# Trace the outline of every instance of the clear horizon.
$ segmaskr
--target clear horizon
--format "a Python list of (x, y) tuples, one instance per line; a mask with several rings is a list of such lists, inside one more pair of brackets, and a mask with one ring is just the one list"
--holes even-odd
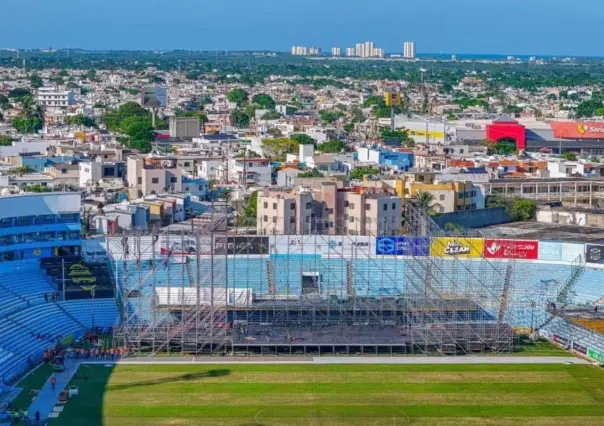
[(576, 0), (570, 8), (564, 0), (498, 0), (486, 4), (485, 0), (410, 0), (403, 2), (392, 0), (334, 0), (327, 2), (308, 0), (302, 5), (275, 0), (258, 0), (254, 2), (239, 0), (206, 4), (188, 0), (173, 0), (168, 4), (158, 0), (107, 0), (93, 6), (84, 7), (77, 0), (57, 0), (41, 3), (37, 0), (6, 0), (2, 7), (5, 20), (0, 28), (0, 44), (17, 49), (78, 48), (86, 50), (174, 50), (289, 51), (293, 45), (322, 47), (326, 51), (332, 47), (352, 47), (355, 43), (370, 40), (391, 54), (402, 52), (403, 41), (416, 41), (418, 54), (499, 55), (570, 56), (593, 57), (604, 56), (604, 47), (593, 34), (604, 19), (604, 3), (594, 0)]

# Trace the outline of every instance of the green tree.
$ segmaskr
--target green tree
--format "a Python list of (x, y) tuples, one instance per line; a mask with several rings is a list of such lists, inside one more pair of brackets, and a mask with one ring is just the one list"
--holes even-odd
[(604, 107), (603, 102), (599, 99), (590, 99), (580, 103), (578, 106), (575, 114), (577, 118), (587, 117), (591, 117), (597, 115), (596, 111)]
[(313, 138), (306, 134), (302, 133), (297, 133), (289, 136), (290, 139), (295, 141), (299, 143), (301, 145), (314, 145), (317, 143), (316, 142)]
[(322, 120), (328, 123), (333, 123), (344, 116), (344, 113), (340, 111), (331, 111), (323, 110), (319, 112), (321, 120)]
[(184, 111), (177, 113), (178, 118), (179, 117), (198, 117), (200, 120), (201, 124), (207, 123), (208, 122), (208, 118), (206, 114), (200, 111)]
[(248, 94), (244, 89), (238, 88), (234, 88), (236, 89), (233, 89), (228, 92), (227, 97), (228, 101), (236, 103), (239, 106), (243, 105), (248, 99)]
[(275, 138), (273, 139), (264, 139), (262, 142), (262, 146), (264, 154), (279, 161), (284, 161), (288, 153), (292, 154), (298, 152), (299, 146), (299, 142), (291, 138)]
[(20, 102), (22, 98), (27, 97), (27, 96), (31, 97), (31, 93), (29, 90), (22, 88), (16, 88), (11, 90), (8, 94), (8, 98), (13, 100), (17, 102)]
[(11, 105), (9, 99), (4, 95), (0, 94), (0, 109), (6, 109), (10, 108)]
[(252, 223), (256, 220), (257, 216), (257, 209), (258, 191), (253, 191), (247, 199), (243, 211), (243, 215), (239, 216), (238, 219), (239, 225), (243, 226)]
[(69, 72), (66, 70), (62, 70), (57, 74), (60, 76), (66, 78), (64, 77), (69, 77)]
[(28, 134), (37, 132), (43, 128), (44, 124), (43, 120), (37, 117), (18, 117), (13, 119), (11, 124), (19, 133)]
[(249, 126), (250, 122), (250, 116), (240, 109), (236, 108), (237, 109), (232, 110), (229, 117), (231, 125), (240, 128), (245, 128)]
[(380, 175), (380, 171), (379, 168), (375, 167), (357, 167), (350, 172), (350, 178), (354, 180), (362, 180), (365, 176), (376, 175)]
[(7, 135), (3, 135), (1, 136), (0, 137), (0, 146), (11, 146), (13, 142), (13, 138)]
[(281, 119), (282, 117), (282, 115), (276, 111), (272, 110), (273, 111), (268, 111), (264, 114), (262, 116), (262, 120), (272, 120)]
[(94, 81), (95, 80), (97, 75), (96, 70), (92, 69), (90, 69), (85, 73), (84, 78), (90, 81)]
[(302, 172), (297, 175), (298, 178), (313, 178), (324, 177), (323, 173), (315, 169), (313, 169), (308, 171)]
[(317, 146), (317, 150), (324, 153), (338, 153), (345, 149), (346, 146), (345, 143), (339, 140), (331, 140), (323, 143)]
[(32, 87), (36, 89), (42, 87), (44, 83), (42, 78), (38, 75), (33, 75), (30, 77), (31, 85)]
[(87, 127), (92, 128), (96, 127), (96, 123), (93, 118), (80, 114), (72, 116), (67, 116), (64, 120), (67, 125), (79, 126), (83, 126)]
[(560, 157), (561, 158), (568, 161), (577, 161), (577, 154), (573, 152), (565, 152), (561, 154)]
[(432, 193), (424, 191), (419, 191), (416, 197), (416, 201), (419, 209), (427, 214), (431, 215), (435, 212), (432, 207), (432, 203), (434, 199), (434, 197)]
[(530, 220), (535, 218), (537, 210), (537, 205), (535, 201), (527, 199), (516, 199), (509, 208), (509, 214), (513, 220), (518, 221)]
[(252, 97), (252, 102), (255, 104), (259, 105), (261, 108), (266, 109), (274, 109), (276, 104), (272, 97), (266, 94), (262, 93), (258, 94), (257, 94)]
[(400, 144), (407, 147), (413, 147), (415, 144), (414, 140), (409, 136), (409, 131), (406, 129), (397, 129), (393, 131), (390, 129), (384, 128), (381, 132), (382, 139), (387, 140), (396, 140)]

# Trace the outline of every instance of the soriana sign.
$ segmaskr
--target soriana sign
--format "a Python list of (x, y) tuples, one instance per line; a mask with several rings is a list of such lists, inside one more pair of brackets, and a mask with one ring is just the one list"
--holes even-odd
[(531, 240), (500, 240), (486, 239), (485, 241), (484, 256), (488, 258), (507, 259), (526, 259), (533, 260), (538, 259), (539, 249), (539, 242)]
[(554, 132), (554, 137), (566, 139), (604, 139), (604, 122), (551, 122), (550, 125)]

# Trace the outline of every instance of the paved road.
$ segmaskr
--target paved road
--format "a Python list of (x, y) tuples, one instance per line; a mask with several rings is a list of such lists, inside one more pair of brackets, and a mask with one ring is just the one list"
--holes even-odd
[[(168, 358), (154, 357), (132, 358), (119, 360), (115, 363), (122, 365), (133, 364), (253, 364), (363, 364), (589, 364), (587, 360), (571, 357), (541, 357), (533, 356), (529, 357), (511, 356), (459, 356), (457, 357), (306, 357), (266, 357), (262, 358), (254, 357), (229, 358), (223, 357), (199, 357), (195, 358), (187, 357), (172, 357)], [(86, 361), (82, 363), (99, 364), (106, 364), (111, 362), (103, 361)]]
[(75, 360), (65, 359), (65, 371), (58, 373), (53, 373), (53, 375), (56, 379), (56, 385), (53, 391), (50, 379), (50, 377), (40, 391), (38, 395), (29, 407), (28, 412), (28, 416), (32, 419), (34, 418), (36, 411), (39, 411), (42, 420), (46, 419), (56, 404), (60, 395), (61, 391), (65, 389), (79, 367), (80, 362)]

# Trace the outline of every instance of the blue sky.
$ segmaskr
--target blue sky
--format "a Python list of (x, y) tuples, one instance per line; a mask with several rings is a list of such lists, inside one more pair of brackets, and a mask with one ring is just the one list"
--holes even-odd
[(301, 1), (279, 0), (0, 0), (0, 47), (30, 48), (35, 47), (77, 47), (94, 49), (170, 49), (289, 50), (292, 45), (317, 45), (324, 48), (353, 46), (358, 41), (371, 40), (388, 52), (400, 52), (404, 40), (416, 40), (418, 52), (529, 54), (558, 55), (604, 55), (604, 46), (599, 35), (604, 21), (604, 0), (305, 0)]

